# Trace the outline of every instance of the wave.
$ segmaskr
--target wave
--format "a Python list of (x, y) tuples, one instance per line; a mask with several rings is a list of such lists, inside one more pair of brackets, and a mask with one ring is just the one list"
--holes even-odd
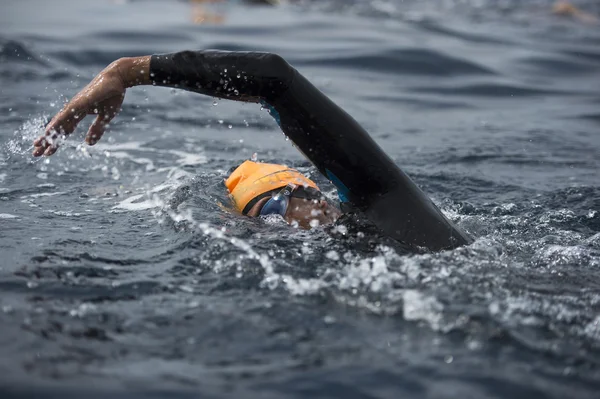
[(416, 48), (418, 49), (392, 49), (366, 55), (337, 55), (331, 58), (322, 58), (300, 61), (305, 65), (313, 65), (364, 69), (370, 72), (376, 72), (400, 74), (410, 74), (432, 76), (490, 75), (495, 75), (494, 71), (470, 61), (449, 56), (434, 50)]
[(565, 95), (574, 95), (574, 92), (558, 90), (546, 89), (532, 87), (520, 85), (493, 83), (482, 83), (478, 84), (466, 84), (454, 87), (413, 87), (408, 90), (420, 93), (426, 93), (447, 95), (468, 96), (495, 97), (525, 97), (542, 96)]

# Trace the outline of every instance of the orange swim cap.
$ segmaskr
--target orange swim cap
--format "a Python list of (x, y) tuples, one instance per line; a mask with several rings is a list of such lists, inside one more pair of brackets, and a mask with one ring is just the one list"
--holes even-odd
[(290, 183), (306, 187), (311, 187), (319, 190), (318, 186), (312, 181), (296, 170), (289, 168), (284, 165), (264, 163), (258, 163), (251, 161), (245, 161), (231, 173), (231, 175), (226, 179), (225, 184), (230, 192), (230, 196), (236, 208), (244, 214), (245, 214), (262, 198), (266, 196), (272, 191), (284, 187)]

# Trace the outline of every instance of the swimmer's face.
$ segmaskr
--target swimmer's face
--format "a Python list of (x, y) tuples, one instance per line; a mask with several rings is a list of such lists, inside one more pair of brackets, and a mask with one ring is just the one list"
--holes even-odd
[(289, 223), (293, 225), (295, 221), (301, 227), (307, 229), (321, 225), (334, 223), (341, 214), (339, 210), (332, 206), (325, 200), (316, 200), (304, 199), (292, 197), (284, 218)]
[[(332, 223), (340, 217), (341, 213), (338, 209), (331, 205), (326, 200), (314, 200), (291, 197), (287, 210), (285, 214), (284, 218), (288, 223), (293, 225), (297, 223), (299, 227), (306, 229)], [(249, 216), (258, 216), (262, 207), (269, 198), (264, 198), (258, 202), (248, 213)]]

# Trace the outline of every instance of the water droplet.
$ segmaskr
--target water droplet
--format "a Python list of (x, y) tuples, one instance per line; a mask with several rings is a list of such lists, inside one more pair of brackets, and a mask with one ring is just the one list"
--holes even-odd
[(339, 254), (336, 251), (332, 250), (330, 251), (329, 251), (325, 254), (326, 258), (327, 258), (334, 261), (338, 261), (340, 258)]
[(348, 234), (347, 233), (347, 227), (343, 225), (340, 225), (336, 227), (335, 230), (336, 231), (341, 234), (344, 235)]

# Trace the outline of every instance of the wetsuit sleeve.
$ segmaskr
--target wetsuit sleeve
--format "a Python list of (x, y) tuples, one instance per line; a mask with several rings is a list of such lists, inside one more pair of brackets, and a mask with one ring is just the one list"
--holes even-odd
[(150, 62), (150, 76), (154, 85), (179, 88), (215, 97), (250, 102), (273, 101), (284, 93), (293, 81), (295, 70), (281, 57), (273, 53), (250, 52), (231, 52), (211, 50), (205, 51), (186, 51), (169, 54), (153, 55)]

